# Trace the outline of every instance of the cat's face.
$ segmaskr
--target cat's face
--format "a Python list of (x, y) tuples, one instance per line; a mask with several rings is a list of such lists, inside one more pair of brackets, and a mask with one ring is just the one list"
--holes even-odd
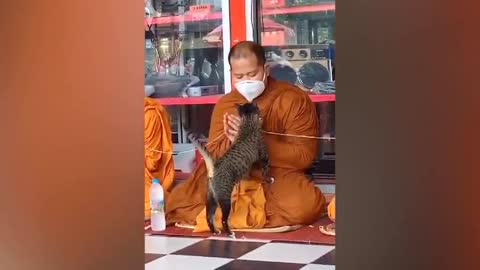
[(238, 112), (240, 117), (246, 116), (249, 115), (259, 115), (260, 113), (260, 111), (258, 107), (255, 103), (246, 103), (242, 105), (238, 105)]
[(260, 110), (256, 104), (254, 103), (244, 103), (246, 104), (240, 105), (238, 107), (238, 112), (241, 119), (252, 119), (257, 121), (261, 123), (262, 121), (260, 117)]

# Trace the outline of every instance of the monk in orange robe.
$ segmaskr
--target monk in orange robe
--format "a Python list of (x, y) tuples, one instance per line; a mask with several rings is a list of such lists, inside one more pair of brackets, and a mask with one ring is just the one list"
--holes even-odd
[[(275, 180), (273, 184), (263, 184), (260, 170), (252, 170), (251, 175), (237, 186), (232, 195), (232, 211), (230, 217), (231, 229), (258, 229), (266, 227), (277, 227), (291, 225), (306, 225), (314, 222), (326, 212), (326, 203), (324, 195), (304, 174), (316, 157), (319, 143), (316, 139), (287, 136), (266, 133), (265, 137), (271, 161), (271, 174)], [(254, 100), (260, 108), (264, 131), (285, 134), (311, 136), (318, 136), (319, 125), (314, 104), (306, 93), (295, 86), (272, 79), (268, 75), (264, 50), (260, 45), (252, 42), (240, 42), (232, 48), (228, 58), (231, 66), (232, 80), (235, 86), (233, 91), (223, 96), (214, 108), (209, 135), (208, 151), (215, 157), (221, 157), (235, 140), (240, 120), (237, 115), (237, 105)], [(208, 231), (205, 215), (205, 206), (207, 186), (207, 171), (203, 163), (195, 169), (191, 178), (181, 185), (174, 188), (166, 202), (167, 220), (169, 224), (178, 223), (184, 225), (194, 225), (194, 231)], [(221, 229), (221, 213), (217, 209), (216, 218), (216, 227)]]
[(145, 133), (145, 174), (144, 178), (145, 182), (145, 218), (150, 218), (150, 197), (149, 190), (153, 179), (159, 179), (160, 182), (165, 192), (166, 197), (173, 186), (174, 178), (173, 145), (171, 137), (170, 117), (167, 111), (158, 102), (153, 99), (145, 98), (144, 106), (145, 126), (144, 135)]

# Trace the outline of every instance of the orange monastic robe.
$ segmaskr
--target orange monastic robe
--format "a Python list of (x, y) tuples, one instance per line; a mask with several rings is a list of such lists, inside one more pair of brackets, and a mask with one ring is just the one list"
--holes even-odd
[(334, 222), (335, 222), (336, 218), (336, 209), (335, 196), (328, 205), (327, 210), (328, 208), (328, 215), (330, 219)]
[[(232, 197), (232, 212), (230, 216), (230, 225), (236, 229), (274, 227), (287, 225), (308, 224), (317, 220), (326, 210), (325, 198), (319, 189), (305, 177), (304, 172), (311, 164), (316, 155), (318, 148), (318, 140), (312, 139), (265, 134), (266, 141), (271, 161), (271, 172), (276, 181), (272, 185), (262, 184), (259, 171), (253, 171), (250, 177), (241, 183), (234, 191)], [(306, 93), (298, 88), (288, 84), (269, 79), (267, 88), (261, 96), (256, 99), (264, 120), (264, 130), (277, 133), (313, 136), (317, 136), (319, 127), (315, 106)], [(208, 231), (205, 214), (205, 205), (207, 184), (206, 179), (206, 169), (203, 163), (194, 172), (191, 178), (185, 183), (174, 188), (166, 202), (168, 224), (177, 223), (195, 225), (195, 231)], [(248, 101), (235, 90), (221, 98), (214, 108), (210, 129), (208, 150), (216, 157), (223, 155), (231, 145), (230, 141), (223, 135), (223, 113), (237, 114), (237, 104), (242, 104)], [(216, 223), (217, 227), (221, 229), (220, 210), (217, 210)]]
[(150, 197), (149, 190), (153, 179), (159, 179), (167, 196), (173, 185), (174, 179), (173, 145), (171, 137), (170, 117), (167, 111), (156, 101), (149, 98), (145, 98), (145, 109), (144, 113), (145, 119), (145, 201), (145, 217), (149, 219), (150, 213)]

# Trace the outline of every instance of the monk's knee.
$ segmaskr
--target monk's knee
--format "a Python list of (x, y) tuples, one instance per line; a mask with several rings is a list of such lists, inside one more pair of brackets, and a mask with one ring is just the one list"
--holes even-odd
[(298, 220), (300, 224), (308, 224), (312, 223), (316, 221), (325, 213), (326, 209), (326, 205), (324, 195), (320, 192), (312, 192), (309, 194), (305, 194), (299, 197), (299, 202), (300, 206), (298, 210), (291, 214)]
[(290, 176), (286, 179), (275, 179), (276, 181), (273, 185), (277, 184), (270, 196), (267, 195), (267, 210), (271, 216), (271, 226), (295, 225), (298, 224), (308, 225), (316, 221), (326, 213), (326, 201), (324, 196), (321, 191), (308, 180), (301, 177)]
[(322, 216), (323, 212), (321, 208), (322, 207), (314, 206), (305, 206), (301, 211), (297, 211), (296, 216), (295, 214), (295, 219), (298, 220), (297, 224), (310, 224), (316, 221)]

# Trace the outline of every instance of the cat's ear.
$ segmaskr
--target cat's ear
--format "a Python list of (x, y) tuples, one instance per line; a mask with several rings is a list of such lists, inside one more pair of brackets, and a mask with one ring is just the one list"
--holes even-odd
[(257, 102), (255, 101), (254, 101), (250, 104), (252, 104), (252, 112), (258, 114), (260, 114), (260, 107), (259, 107)]

